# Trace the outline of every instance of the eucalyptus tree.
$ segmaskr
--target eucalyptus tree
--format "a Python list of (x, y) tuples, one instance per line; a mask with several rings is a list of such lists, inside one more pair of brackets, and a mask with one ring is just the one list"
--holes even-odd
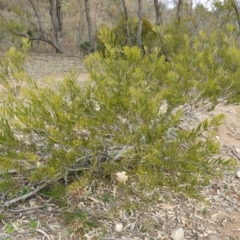
[(178, 0), (177, 3), (177, 18), (178, 22), (180, 22), (182, 17), (182, 12), (184, 0)]
[[(60, 0), (49, 0), (50, 6), (50, 13), (53, 30), (55, 39), (55, 43), (57, 47), (56, 50), (58, 52), (62, 52), (62, 22), (61, 5)], [(33, 0), (29, 0), (31, 1)]]
[(92, 22), (90, 14), (90, 7), (89, 0), (84, 0), (85, 6), (85, 10), (86, 16), (88, 27), (88, 33), (89, 43), (90, 47), (89, 45), (88, 53), (89, 53), (93, 51), (95, 47), (94, 46), (94, 42), (93, 29)]
[(126, 24), (126, 34), (128, 41), (128, 45), (131, 46), (132, 44), (130, 33), (129, 28), (129, 24), (128, 20), (129, 20), (128, 14), (128, 10), (127, 9), (125, 0), (122, 0), (123, 10), (124, 8), (124, 13)]
[(140, 46), (142, 45), (142, 21), (143, 23), (142, 19), (143, 17), (142, 4), (142, 0), (138, 0), (138, 24), (137, 39), (137, 45)]
[(162, 14), (161, 9), (162, 5), (162, 1), (160, 0), (154, 0), (154, 4), (156, 16), (156, 25), (159, 25), (157, 26), (161, 25), (161, 24), (162, 18), (161, 20)]

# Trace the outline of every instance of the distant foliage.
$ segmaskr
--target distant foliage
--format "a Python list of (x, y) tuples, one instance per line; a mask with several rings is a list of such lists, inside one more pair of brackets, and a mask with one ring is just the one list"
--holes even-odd
[[(136, 38), (137, 31), (138, 27), (138, 19), (133, 17), (130, 17), (128, 21), (129, 31), (131, 41), (129, 41), (127, 36), (126, 29), (126, 21), (124, 16), (122, 15), (117, 22), (116, 25), (111, 28), (105, 26), (101, 27), (100, 28), (96, 35), (97, 37), (97, 50), (98, 50), (102, 51), (104, 47), (103, 46), (103, 42), (99, 39), (98, 35), (101, 30), (107, 28), (107, 29), (111, 29), (112, 33), (115, 35), (116, 42), (118, 45), (123, 47), (129, 45), (129, 42), (131, 42), (133, 47), (137, 45)], [(157, 33), (154, 29), (154, 27), (147, 18), (143, 18), (143, 22), (142, 39), (143, 45), (149, 48), (154, 48), (159, 42), (158, 34)]]
[(105, 50), (105, 46), (104, 44), (101, 40), (100, 37), (100, 33), (101, 31), (110, 30), (110, 27), (107, 25), (101, 25), (97, 30), (95, 34), (95, 40), (96, 46), (96, 50), (102, 53), (103, 55)]
[(82, 40), (79, 45), (79, 47), (80, 51), (84, 54), (82, 55), (87, 55), (89, 52), (90, 47), (90, 43), (89, 40)]

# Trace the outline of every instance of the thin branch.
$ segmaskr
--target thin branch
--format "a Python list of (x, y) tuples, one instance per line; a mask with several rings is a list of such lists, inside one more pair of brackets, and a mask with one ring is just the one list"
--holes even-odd
[(38, 20), (38, 23), (40, 32), (40, 36), (44, 37), (42, 36), (44, 36), (44, 32), (42, 26), (41, 20), (37, 10), (35, 6), (32, 1), (33, 0), (29, 0), (31, 4), (36, 16)]
[(20, 201), (23, 201), (30, 197), (34, 195), (44, 188), (48, 185), (58, 181), (59, 180), (63, 178), (63, 176), (60, 176), (56, 178), (51, 180), (46, 181), (45, 183), (40, 186), (39, 186), (34, 190), (26, 194), (19, 197), (14, 198), (8, 201), (4, 202), (2, 206), (4, 207), (8, 207)]
[(48, 39), (47, 39), (43, 36), (36, 37), (32, 37), (27, 34), (20, 33), (16, 32), (10, 27), (8, 23), (0, 11), (0, 16), (3, 20), (4, 21), (9, 32), (11, 32), (13, 35), (18, 36), (24, 37), (27, 38), (32, 41), (39, 40), (45, 42), (49, 44), (53, 47), (59, 52), (61, 53), (62, 52), (59, 48), (56, 43)]
[[(10, 174), (14, 174), (18, 173), (18, 170), (16, 169), (12, 169), (10, 170), (4, 171), (0, 171), (0, 175), (2, 175), (6, 173)], [(36, 167), (27, 167), (25, 170), (29, 171), (36, 170)]]
[(15, 209), (5, 210), (6, 212), (21, 213), (25, 212), (32, 211), (40, 209), (45, 209), (47, 207), (54, 207), (57, 205), (53, 204), (44, 204), (44, 205), (33, 207), (21, 209)]
[(60, 52), (62, 52), (57, 45), (57, 44), (50, 40), (45, 38), (46, 37), (39, 36), (41, 37), (31, 37), (26, 34), (18, 33), (12, 30), (11, 29), (12, 34), (16, 35), (17, 36), (21, 36), (27, 38), (32, 41), (39, 40), (47, 43), (54, 47), (54, 48)]
[(233, 201), (229, 199), (225, 196), (222, 194), (219, 195), (222, 196), (224, 199), (228, 201), (233, 208), (239, 212), (240, 212), (240, 210), (236, 207), (234, 202)]
[(229, 148), (231, 149), (231, 153), (239, 160), (240, 160), (240, 157), (239, 156), (233, 147)]

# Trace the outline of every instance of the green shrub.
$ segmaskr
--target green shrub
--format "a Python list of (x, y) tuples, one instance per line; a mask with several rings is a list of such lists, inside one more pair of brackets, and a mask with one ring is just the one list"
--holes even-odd
[[(117, 42), (120, 46), (124, 46), (128, 45), (128, 42), (126, 30), (126, 20), (123, 14), (118, 20), (116, 24), (112, 29), (112, 31), (116, 37), (117, 41)], [(138, 24), (138, 20), (136, 18), (130, 17), (129, 16), (128, 22), (129, 32), (132, 44), (135, 45), (136, 45), (136, 36)]]
[(104, 43), (102, 42), (100, 38), (99, 39), (100, 33), (101, 31), (105, 31), (105, 29), (110, 30), (110, 28), (106, 25), (101, 25), (97, 30), (95, 34), (95, 40), (96, 46), (96, 50), (100, 52), (104, 55), (105, 47)]
[[(117, 44), (115, 35), (108, 29), (103, 29), (98, 37), (105, 46), (105, 55), (97, 52), (86, 58), (86, 66), (90, 74), (90, 80), (83, 86), (78, 83), (74, 74), (66, 77), (63, 82), (40, 88), (35, 81), (24, 73), (24, 53), (13, 49), (8, 52), (6, 58), (1, 61), (1, 83), (5, 87), (0, 108), (0, 166), (1, 176), (0, 193), (6, 193), (7, 198), (21, 194), (25, 188), (8, 171), (14, 169), (33, 185), (65, 178), (71, 179), (70, 190), (78, 189), (94, 179), (100, 179), (123, 170), (130, 176), (129, 181), (137, 181), (139, 188), (149, 190), (156, 187), (165, 186), (192, 196), (196, 196), (200, 187), (207, 184), (213, 176), (220, 175), (230, 161), (223, 161), (219, 156), (219, 144), (214, 138), (214, 129), (224, 120), (222, 115), (204, 121), (191, 129), (182, 128), (181, 123), (184, 113), (183, 104), (199, 104), (200, 99), (216, 104), (219, 97), (225, 97), (237, 102), (239, 71), (239, 51), (227, 37), (214, 33), (209, 38), (202, 32), (193, 41), (185, 34), (182, 41), (184, 47), (178, 50), (178, 54), (172, 54), (172, 62), (166, 62), (164, 57), (159, 57), (159, 49), (153, 49), (147, 56), (136, 46), (123, 48)], [(77, 179), (71, 173), (78, 170)]]
[[(183, 47), (172, 59), (171, 63), (166, 63), (164, 57), (160, 57), (157, 49), (147, 56), (143, 55), (138, 47), (126, 47), (122, 48), (115, 45), (115, 36), (109, 31), (102, 31), (101, 39), (107, 48), (104, 60), (101, 54), (96, 53), (87, 59), (86, 64), (93, 80), (92, 86), (95, 86), (92, 92), (99, 108), (100, 119), (107, 124), (101, 129), (105, 130), (103, 135), (112, 133), (112, 140), (116, 145), (128, 146), (123, 155), (123, 161), (117, 164), (113, 161), (104, 164), (105, 175), (115, 171), (126, 171), (138, 177), (144, 188), (166, 185), (178, 190), (193, 193), (197, 186), (207, 183), (211, 176), (221, 172), (220, 168), (216, 168), (216, 164), (220, 166), (226, 163), (219, 158), (215, 159), (214, 155), (218, 154), (219, 148), (218, 143), (213, 140), (212, 131), (216, 125), (220, 124), (223, 119), (221, 115), (211, 120), (202, 122), (199, 126), (189, 131), (176, 128), (180, 123), (183, 112), (176, 110), (179, 106), (194, 101), (198, 102), (201, 98), (213, 102), (231, 85), (228, 78), (220, 87), (216, 86), (220, 76), (216, 68), (215, 70), (216, 82), (211, 77), (212, 72), (197, 70), (197, 66), (204, 66), (210, 69), (216, 65), (209, 55), (215, 41), (214, 33), (209, 44), (200, 49), (193, 50), (187, 35), (183, 35)], [(193, 62), (199, 53), (201, 60), (205, 61), (205, 57), (209, 58), (208, 62)], [(203, 141), (201, 135), (208, 130), (210, 135)], [(160, 111), (163, 103), (167, 103), (166, 113)], [(195, 39), (195, 44), (199, 44), (199, 39)], [(202, 180), (198, 181), (200, 174)], [(212, 80), (212, 85), (208, 86)]]
[(82, 55), (87, 55), (89, 52), (90, 47), (90, 43), (89, 40), (84, 40), (80, 42), (79, 47), (80, 51), (84, 54)]

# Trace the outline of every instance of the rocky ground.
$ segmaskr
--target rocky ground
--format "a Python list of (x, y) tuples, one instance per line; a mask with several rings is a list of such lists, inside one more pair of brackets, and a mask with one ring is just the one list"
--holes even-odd
[[(83, 210), (88, 213), (89, 219), (93, 223), (98, 223), (93, 230), (87, 226), (83, 226), (81, 221), (72, 224), (67, 228), (62, 218), (63, 209), (57, 206), (56, 202), (37, 194), (26, 201), (8, 209), (0, 210), (0, 218), (3, 213), (7, 217), (0, 221), (0, 239), (17, 239), (22, 240), (46, 239), (50, 240), (57, 239), (61, 240), (76, 239), (109, 239), (166, 239), (181, 240), (185, 239), (194, 240), (240, 240), (240, 181), (237, 177), (236, 172), (227, 172), (222, 180), (217, 178), (207, 187), (201, 190), (207, 201), (201, 202), (176, 195), (164, 189), (156, 190), (159, 200), (153, 204), (139, 203), (139, 208), (125, 210), (120, 207), (125, 199), (125, 190), (117, 188), (113, 181), (111, 186), (104, 184), (94, 192), (87, 189), (78, 192), (67, 200), (78, 207), (80, 212)], [(240, 160), (240, 108), (236, 105), (227, 105), (221, 102), (213, 112), (208, 112), (206, 108), (193, 109), (188, 113), (189, 119), (183, 124), (187, 125), (197, 123), (205, 118), (221, 113), (226, 114), (226, 119), (223, 125), (218, 128), (218, 134), (217, 138), (221, 144), (222, 154), (227, 157), (231, 157)], [(70, 56), (39, 54), (30, 54), (27, 59), (26, 66), (26, 72), (40, 81), (46, 78), (53, 78), (58, 81), (62, 80), (64, 76), (75, 68), (78, 74), (79, 81), (87, 81), (88, 74), (83, 65), (83, 59), (75, 56)], [(137, 196), (132, 195), (127, 201), (133, 205), (140, 201)], [(81, 234), (84, 227), (86, 235)], [(130, 180), (127, 184), (134, 186)], [(150, 202), (152, 193), (149, 193)]]

